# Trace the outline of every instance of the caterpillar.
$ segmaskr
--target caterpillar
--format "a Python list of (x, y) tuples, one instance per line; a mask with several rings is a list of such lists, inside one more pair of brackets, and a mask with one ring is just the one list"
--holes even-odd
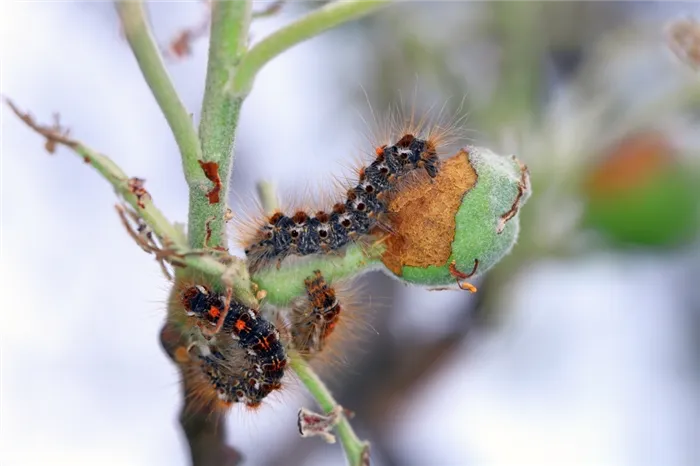
[(307, 297), (300, 299), (292, 308), (290, 318), (291, 334), (293, 346), (302, 354), (310, 356), (322, 351), (338, 323), (342, 306), (336, 295), (335, 289), (328, 284), (320, 271), (316, 270), (313, 277), (306, 278), (305, 283)]
[[(216, 345), (220, 342), (197, 345), (198, 369), (207, 379), (210, 386), (214, 388), (220, 401), (227, 405), (240, 402), (252, 408), (258, 407), (264, 398), (273, 391), (281, 388), (281, 382), (287, 363), (287, 355), (279, 333), (273, 324), (261, 316), (254, 310), (246, 307), (232, 299), (224, 319), (223, 334), (230, 336), (231, 342), (227, 343), (221, 348)], [(223, 294), (215, 293), (204, 285), (195, 285), (184, 289), (181, 295), (182, 304), (187, 315), (195, 317), (206, 323), (215, 326), (222, 315), (226, 299)], [(236, 350), (244, 352), (244, 363), (234, 365), (235, 356), (230, 354)]]
[(330, 283), (326, 280), (321, 271), (317, 270), (304, 280), (304, 294), (293, 300), (284, 312), (283, 338), (305, 359), (311, 362), (314, 368), (323, 372), (339, 366), (355, 352), (361, 349), (356, 343), (364, 332), (371, 329), (370, 302), (362, 291), (362, 286), (355, 280)]
[(405, 133), (394, 143), (378, 146), (375, 150), (376, 157), (369, 166), (359, 168), (357, 184), (347, 190), (344, 201), (334, 204), (330, 211), (318, 211), (314, 215), (300, 209), (290, 216), (278, 210), (254, 226), (252, 232), (242, 234), (240, 241), (248, 260), (248, 268), (252, 274), (269, 265), (276, 263), (278, 268), (286, 257), (339, 252), (347, 245), (373, 232), (376, 227), (390, 229), (390, 225), (381, 221), (389, 213), (387, 207), (390, 194), (400, 188), (403, 181), (409, 179), (409, 175), (424, 173), (433, 179), (441, 168), (438, 148), (452, 128), (441, 128), (435, 125), (424, 138), (416, 136), (420, 130), (421, 124)]

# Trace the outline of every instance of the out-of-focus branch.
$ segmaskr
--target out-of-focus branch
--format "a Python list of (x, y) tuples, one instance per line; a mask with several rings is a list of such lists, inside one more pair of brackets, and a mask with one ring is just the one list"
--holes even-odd
[(205, 182), (206, 178), (199, 167), (198, 162), (202, 157), (200, 144), (190, 115), (181, 101), (167, 72), (159, 49), (147, 23), (142, 1), (138, 0), (120, 1), (114, 3), (122, 23), (124, 33), (138, 63), (146, 82), (150, 88), (169, 125), (180, 150), (185, 177), (189, 185), (199, 182)]
[(119, 166), (106, 156), (90, 148), (79, 141), (70, 137), (68, 131), (56, 123), (52, 126), (47, 126), (37, 123), (29, 113), (22, 112), (11, 100), (6, 98), (5, 102), (16, 115), (32, 129), (41, 135), (46, 139), (46, 148), (52, 153), (57, 145), (64, 145), (82, 157), (84, 161), (98, 171), (146, 222), (156, 235), (166, 244), (172, 244), (178, 251), (187, 246), (186, 242), (182, 235), (165, 217), (162, 213), (153, 203), (150, 195), (143, 187), (143, 180), (128, 177)]
[(276, 0), (263, 9), (262, 10), (254, 11), (252, 15), (253, 19), (258, 19), (272, 16), (279, 12), (285, 4), (286, 0)]
[(255, 306), (257, 302), (252, 294), (245, 263), (232, 257), (226, 266), (206, 251), (190, 249), (184, 236), (163, 214), (154, 204), (150, 195), (143, 186), (143, 180), (127, 176), (121, 168), (109, 158), (69, 136), (69, 132), (58, 125), (48, 126), (37, 123), (29, 113), (22, 112), (11, 100), (5, 99), (7, 104), (15, 114), (31, 128), (46, 139), (46, 149), (53, 153), (57, 145), (62, 145), (74, 151), (103, 176), (145, 222), (168, 251), (168, 256), (163, 258), (177, 267), (188, 267), (207, 275), (231, 284), (238, 300), (249, 306)]
[(349, 0), (332, 2), (312, 12), (300, 19), (268, 36), (252, 48), (242, 59), (238, 66), (230, 91), (235, 95), (247, 95), (259, 70), (272, 59), (288, 49), (325, 31), (344, 23), (364, 16), (384, 5), (390, 3), (386, 0)]

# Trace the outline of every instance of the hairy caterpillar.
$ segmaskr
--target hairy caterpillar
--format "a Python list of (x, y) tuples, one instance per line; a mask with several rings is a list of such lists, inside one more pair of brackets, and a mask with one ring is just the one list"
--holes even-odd
[[(281, 388), (281, 382), (287, 363), (286, 351), (275, 326), (256, 312), (232, 300), (224, 319), (222, 335), (207, 343), (196, 345), (196, 369), (204, 375), (209, 385), (214, 388), (220, 401), (227, 405), (240, 402), (252, 408), (258, 407), (264, 398), (273, 391)], [(216, 293), (201, 284), (185, 288), (181, 294), (183, 308), (187, 314), (215, 326), (222, 315), (226, 300), (224, 294)], [(242, 350), (243, 357), (236, 357), (236, 350)]]
[(369, 302), (363, 295), (361, 290), (354, 281), (328, 282), (321, 271), (317, 270), (303, 281), (305, 293), (292, 301), (289, 308), (285, 310), (284, 338), (289, 341), (289, 345), (299, 352), (304, 359), (311, 360), (317, 369), (325, 369), (335, 366), (357, 348), (356, 342), (360, 334), (372, 327), (369, 323)]
[(294, 347), (301, 353), (307, 355), (312, 355), (323, 350), (328, 338), (333, 332), (337, 324), (342, 310), (342, 306), (336, 295), (335, 289), (328, 284), (319, 270), (316, 270), (313, 276), (304, 280), (307, 296), (295, 303), (290, 313), (291, 327), (290, 331)]
[(405, 181), (414, 176), (425, 174), (432, 179), (437, 175), (441, 164), (438, 150), (453, 130), (454, 126), (441, 127), (436, 125), (424, 131), (424, 120), (414, 125), (412, 117), (393, 144), (378, 145), (374, 150), (376, 157), (369, 165), (359, 169), (357, 183), (348, 189), (344, 201), (335, 203), (329, 211), (319, 211), (313, 214), (301, 209), (290, 215), (277, 211), (258, 222), (241, 235), (240, 240), (248, 260), (249, 269), (253, 273), (274, 263), (279, 267), (286, 257), (339, 252), (347, 245), (372, 233), (378, 228), (391, 229), (389, 221), (384, 221), (390, 213), (387, 207), (391, 194), (401, 189)]

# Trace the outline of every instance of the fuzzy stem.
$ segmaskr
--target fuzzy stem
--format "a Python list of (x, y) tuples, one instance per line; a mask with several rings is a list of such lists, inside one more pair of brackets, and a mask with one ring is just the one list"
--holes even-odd
[(335, 281), (355, 276), (377, 268), (381, 265), (379, 258), (383, 249), (382, 245), (368, 246), (355, 244), (348, 246), (342, 257), (335, 255), (314, 256), (307, 260), (289, 264), (278, 270), (274, 267), (263, 269), (255, 274), (252, 279), (260, 288), (266, 290), (266, 302), (275, 306), (286, 306), (294, 298), (304, 293), (304, 279), (313, 275), (314, 270), (320, 270), (326, 279), (330, 281)]
[[(234, 75), (239, 61), (245, 52), (251, 15), (251, 1), (223, 1), (212, 3), (211, 32), (205, 92), (199, 129), (203, 161), (216, 163), (221, 184), (218, 202), (212, 202), (207, 195), (213, 187), (212, 182), (202, 177), (200, 182), (190, 187), (188, 238), (192, 247), (201, 248), (208, 242), (209, 247), (226, 246), (225, 218), (230, 180), (234, 159), (233, 149), (235, 133), (241, 105), (243, 99), (229, 92), (230, 82)], [(185, 167), (186, 171), (202, 174), (202, 168), (197, 163)], [(207, 223), (212, 234), (207, 242)]]
[[(328, 414), (336, 409), (338, 404), (328, 389), (303, 358), (297, 352), (291, 352), (290, 357), (290, 365), (300, 379), (315, 399), (320, 407)], [(348, 461), (351, 466), (360, 466), (368, 463), (369, 447), (369, 443), (361, 440), (357, 437), (345, 415), (342, 414), (336, 428), (337, 433), (345, 450)]]
[(122, 23), (125, 36), (134, 54), (145, 80), (152, 92), (169, 125), (180, 150), (185, 177), (190, 185), (203, 178), (197, 162), (201, 157), (201, 146), (190, 115), (180, 99), (168, 74), (158, 47), (147, 24), (145, 12), (141, 0), (134, 0), (126, 1), (120, 0), (114, 3)]
[(272, 34), (257, 44), (242, 58), (233, 81), (231, 92), (236, 95), (244, 96), (250, 92), (256, 75), (263, 66), (275, 57), (290, 48), (325, 31), (341, 24), (366, 15), (377, 9), (381, 6), (389, 3), (389, 0), (350, 0), (332, 2), (310, 13), (304, 17), (281, 29)]
[(260, 203), (265, 213), (269, 215), (270, 214), (277, 209), (279, 205), (274, 184), (268, 181), (259, 181), (256, 186)]

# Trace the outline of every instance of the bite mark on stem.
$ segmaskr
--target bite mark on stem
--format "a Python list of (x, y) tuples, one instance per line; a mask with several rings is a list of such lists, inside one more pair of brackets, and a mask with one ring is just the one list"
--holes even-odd
[(222, 187), (222, 183), (218, 172), (219, 166), (217, 162), (209, 161), (211, 162), (206, 162), (199, 160), (199, 164), (205, 175), (214, 185), (212, 189), (206, 194), (210, 204), (216, 204), (220, 202), (220, 192)]

